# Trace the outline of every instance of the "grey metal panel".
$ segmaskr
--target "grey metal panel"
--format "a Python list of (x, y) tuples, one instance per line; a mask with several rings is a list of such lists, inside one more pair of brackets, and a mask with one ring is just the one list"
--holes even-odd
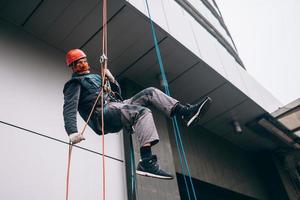
[(2, 4), (2, 8), (0, 10), (0, 17), (1, 17), (17, 25), (22, 25), (30, 14), (41, 1), (42, 0), (21, 1), (23, 0), (9, 0), (11, 1), (6, 1), (6, 2)]
[(223, 84), (225, 80), (220, 76), (211, 68), (201, 62), (187, 71), (185, 72), (174, 81), (170, 84), (172, 95), (180, 100), (184, 103), (193, 103), (201, 97)]
[[(197, 62), (196, 58), (195, 58), (186, 52), (182, 49), (176, 43), (175, 44), (171, 38), (167, 38), (161, 42), (160, 47), (160, 51), (163, 59), (164, 67), (168, 80), (171, 81), (175, 79), (178, 76)], [(136, 63), (128, 71), (125, 75), (129, 77), (145, 87), (158, 84), (159, 83), (160, 69), (158, 63), (155, 49), (154, 48)], [(147, 74), (147, 76), (140, 76), (144, 74)]]
[[(144, 23), (144, 19), (142, 19), (134, 12), (126, 7), (121, 11), (120, 11), (108, 25), (109, 37), (108, 35), (109, 59), (109, 64), (110, 68), (115, 75), (119, 73), (132, 63), (138, 56), (143, 54), (148, 49), (152, 47), (150, 31), (148, 25)], [(103, 31), (98, 32), (83, 48), (87, 52), (90, 62), (91, 66), (99, 66), (98, 61), (101, 51), (102, 45), (101, 47), (102, 40), (101, 36)], [(132, 27), (132, 24), (141, 25)], [(144, 40), (145, 37), (150, 39), (148, 40)]]
[(277, 147), (277, 145), (269, 139), (263, 137), (258, 135), (258, 134), (253, 132), (246, 127), (242, 125), (243, 130), (243, 134), (237, 134), (233, 131), (229, 132), (227, 132), (221, 136), (221, 137), (238, 146), (242, 149), (245, 149), (249, 151), (256, 152), (264, 151), (273, 150)]
[[(111, 39), (110, 44), (112, 45), (111, 52), (111, 66), (116, 70), (117, 74), (122, 73), (121, 76), (126, 76), (125, 70), (130, 67), (131, 68), (133, 67), (133, 63), (142, 56), (150, 49), (154, 46), (152, 40), (152, 36), (150, 31), (150, 27), (146, 20), (142, 18), (130, 8), (127, 8), (127, 12), (123, 14), (127, 16), (121, 16), (121, 21), (115, 24), (113, 28), (118, 33), (114, 35), (113, 39)], [(161, 32), (157, 32), (158, 40), (160, 40), (165, 36)], [(125, 48), (117, 48), (120, 46)], [(135, 24), (135, 26), (131, 25)]]
[(178, 43), (173, 39), (169, 37), (167, 38), (170, 38), (166, 41), (168, 44), (166, 51), (167, 51), (171, 52), (170, 56), (166, 57), (163, 57), (165, 71), (166, 71), (169, 82), (171, 83), (183, 73), (191, 67), (198, 63), (199, 59), (195, 56), (186, 50), (187, 49), (181, 45), (183, 44)]
[[(70, 49), (71, 48), (77, 47), (77, 48), (82, 46), (88, 39), (102, 27), (102, 7), (101, 3), (97, 4), (84, 20), (80, 21), (69, 34), (58, 46), (66, 51)], [(120, 10), (124, 4), (122, 1), (108, 1), (107, 20), (108, 18), (108, 20)], [(113, 30), (111, 29), (112, 25), (116, 20), (117, 19), (113, 19), (112, 21), (108, 23), (108, 36), (109, 40), (113, 35), (117, 33), (119, 34), (120, 32), (121, 27), (119, 27), (118, 31)], [(103, 47), (102, 46), (100, 42), (99, 45), (99, 49)], [(119, 14), (117, 14), (117, 17), (119, 17)]]
[[(260, 175), (258, 169), (255, 167), (259, 164), (253, 162), (253, 154), (242, 149), (238, 146), (233, 145), (232, 143), (210, 132), (200, 128), (187, 128), (183, 125), (181, 126), (183, 143), (189, 164), (191, 173), (192, 176), (197, 179), (203, 181), (225, 188), (229, 189), (236, 192), (241, 193), (260, 199), (268, 199), (268, 192), (266, 188), (263, 184), (263, 180)], [(176, 152), (175, 138), (170, 135), (176, 170), (181, 173), (181, 169), (179, 159)]]
[(54, 23), (49, 26), (42, 38), (51, 44), (56, 46), (60, 44), (73, 30), (79, 23), (83, 20), (93, 11), (94, 7), (99, 6), (99, 10), (100, 9), (100, 5), (98, 1), (96, 0), (88, 0), (84, 1), (76, 0), (69, 5)]
[(40, 7), (36, 10), (25, 25), (25, 29), (38, 37), (42, 37), (51, 25), (55, 23), (73, 1), (74, 0), (44, 0)]
[[(149, 49), (153, 48), (154, 44), (153, 44), (151, 32), (149, 24), (135, 12), (130, 9), (126, 7), (126, 13), (120, 13), (120, 17), (113, 21), (109, 25), (111, 30), (116, 30), (114, 34), (109, 38), (110, 52), (109, 58), (111, 59), (110, 66), (114, 73), (118, 75), (126, 76), (126, 70), (132, 67), (132, 64), (138, 59), (144, 55)], [(160, 40), (165, 36), (159, 31), (157, 31), (158, 40)], [(88, 44), (88, 48), (91, 49), (90, 44)], [(97, 41), (96, 37), (93, 42)], [(136, 26), (131, 26), (134, 24)], [(122, 48), (118, 47), (122, 46)]]
[[(240, 103), (241, 104), (234, 105), (231, 109), (224, 113), (211, 120), (205, 121), (202, 125), (206, 128), (220, 135), (227, 133), (225, 132), (233, 131), (233, 127), (231, 122), (234, 120), (238, 121), (241, 125), (243, 125), (253, 120), (265, 112), (264, 110), (258, 107), (257, 107), (255, 103), (249, 99), (246, 99), (246, 100)], [(247, 112), (247, 115), (245, 115), (245, 112)]]
[[(155, 50), (152, 50), (136, 63), (135, 63), (133, 67), (128, 70), (125, 74), (126, 77), (130, 77), (130, 79), (131, 79), (144, 86), (144, 87), (148, 87), (152, 85), (152, 86), (158, 84), (158, 77), (160, 73), (159, 71), (159, 67), (157, 64), (157, 60)], [(162, 42), (161, 49), (163, 53), (164, 46), (165, 46)], [(147, 77), (143, 76), (143, 75), (147, 74)]]
[(212, 92), (208, 94), (213, 100), (213, 103), (209, 111), (204, 117), (202, 121), (203, 121), (203, 123), (216, 117), (220, 115), (230, 111), (234, 106), (239, 104), (243, 102), (247, 98), (244, 94), (240, 93), (238, 89), (237, 89), (233, 86), (229, 84), (225, 84), (223, 85)]

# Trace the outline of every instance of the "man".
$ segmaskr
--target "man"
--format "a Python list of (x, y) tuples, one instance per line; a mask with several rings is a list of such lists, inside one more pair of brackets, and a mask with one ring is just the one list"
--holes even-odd
[[(151, 111), (147, 106), (152, 105), (168, 117), (178, 116), (187, 122), (187, 126), (195, 126), (202, 115), (207, 111), (211, 103), (211, 99), (207, 97), (197, 104), (187, 106), (183, 105), (173, 98), (168, 96), (159, 90), (153, 87), (147, 88), (127, 100), (122, 100), (120, 96), (121, 92), (119, 85), (109, 70), (106, 70), (106, 78), (108, 79), (105, 92), (102, 94), (104, 98), (104, 127), (105, 133), (114, 133), (123, 129), (132, 130), (137, 136), (140, 146), (140, 150), (141, 160), (138, 165), (137, 169), (137, 173), (141, 175), (165, 179), (172, 179), (173, 176), (159, 168), (156, 155), (152, 155), (151, 147), (159, 142), (159, 137), (156, 129)], [(81, 49), (72, 49), (66, 55), (66, 62), (73, 72), (72, 78), (64, 85), (64, 107), (63, 112), (66, 131), (72, 144), (76, 144), (84, 139), (83, 135), (78, 133), (76, 115), (78, 110), (83, 119), (86, 121), (94, 103), (101, 89), (102, 79), (99, 75), (90, 73), (90, 67), (88, 63), (86, 54)], [(88, 124), (97, 134), (101, 135), (101, 100), (96, 105), (95, 109)]]

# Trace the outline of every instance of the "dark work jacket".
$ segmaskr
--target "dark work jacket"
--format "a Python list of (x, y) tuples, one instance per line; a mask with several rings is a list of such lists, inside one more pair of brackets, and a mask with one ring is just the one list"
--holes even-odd
[[(64, 119), (65, 129), (68, 135), (72, 133), (78, 133), (77, 124), (77, 112), (78, 110), (80, 115), (86, 122), (90, 112), (99, 93), (101, 91), (102, 79), (98, 74), (85, 74), (79, 75), (81, 74), (74, 73), (69, 81), (65, 85), (63, 90), (64, 96), (64, 100), (63, 113)], [(94, 112), (88, 124), (97, 134), (101, 134), (101, 129), (97, 123), (97, 119)], [(116, 83), (110, 83), (111, 90), (119, 95), (120, 97), (121, 91), (119, 84), (116, 81)], [(104, 99), (105, 103), (113, 98), (111, 94), (104, 93)], [(100, 97), (97, 103), (96, 108), (101, 108), (101, 99)]]

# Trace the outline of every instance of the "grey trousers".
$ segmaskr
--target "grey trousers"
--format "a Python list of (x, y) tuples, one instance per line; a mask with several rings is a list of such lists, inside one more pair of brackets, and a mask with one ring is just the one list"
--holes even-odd
[(153, 87), (150, 87), (143, 90), (135, 95), (131, 98), (123, 101), (124, 102), (111, 102), (106, 104), (104, 108), (104, 123), (105, 131), (110, 133), (119, 131), (122, 129), (133, 130), (137, 136), (140, 146), (143, 146), (148, 143), (152, 145), (156, 144), (159, 140), (159, 138), (156, 127), (154, 123), (153, 116), (151, 111), (147, 106), (152, 106), (156, 108), (164, 114), (170, 118), (171, 111), (174, 106), (178, 101), (159, 90)]

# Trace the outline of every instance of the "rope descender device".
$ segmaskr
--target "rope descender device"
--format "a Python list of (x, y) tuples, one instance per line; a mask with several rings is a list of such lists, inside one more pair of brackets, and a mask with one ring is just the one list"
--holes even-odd
[(105, 62), (108, 60), (107, 56), (103, 53), (100, 57), (99, 62), (101, 63), (99, 64), (104, 64), (104, 62)]

